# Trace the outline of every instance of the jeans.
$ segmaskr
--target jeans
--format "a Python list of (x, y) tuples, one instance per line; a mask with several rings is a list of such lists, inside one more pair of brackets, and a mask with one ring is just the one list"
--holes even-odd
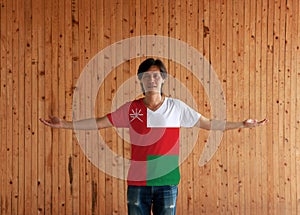
[(177, 185), (163, 186), (132, 186), (128, 186), (127, 196), (128, 214), (131, 215), (151, 215), (151, 207), (152, 209), (153, 215), (176, 215), (176, 202), (178, 191)]

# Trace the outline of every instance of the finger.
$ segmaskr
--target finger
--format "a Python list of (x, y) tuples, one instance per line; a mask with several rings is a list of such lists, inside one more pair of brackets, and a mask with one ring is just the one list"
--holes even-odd
[(259, 124), (262, 125), (267, 123), (268, 121), (268, 119), (264, 119), (260, 121)]
[(41, 118), (39, 120), (43, 123), (47, 122), (45, 119)]
[(40, 119), (40, 121), (46, 125), (48, 125), (49, 127), (50, 123), (50, 122), (44, 119)]

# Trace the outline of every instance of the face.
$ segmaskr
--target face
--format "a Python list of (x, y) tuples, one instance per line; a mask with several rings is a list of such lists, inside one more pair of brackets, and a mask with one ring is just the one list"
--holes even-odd
[(147, 70), (149, 71), (144, 72), (141, 79), (141, 83), (145, 92), (145, 93), (150, 92), (156, 92), (161, 93), (161, 89), (162, 85), (164, 82), (164, 80), (161, 75), (159, 68), (156, 66), (152, 66)]

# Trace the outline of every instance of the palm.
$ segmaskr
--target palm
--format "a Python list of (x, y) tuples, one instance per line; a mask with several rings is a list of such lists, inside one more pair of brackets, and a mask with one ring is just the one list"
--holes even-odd
[(63, 127), (63, 123), (61, 119), (57, 117), (55, 117), (49, 116), (49, 119), (45, 120), (47, 119), (41, 119), (39, 120), (45, 124), (45, 125), (55, 128), (61, 128)]
[(244, 125), (249, 128), (263, 125), (267, 123), (269, 121), (266, 119), (262, 119), (264, 120), (259, 121), (255, 119), (249, 119), (244, 121)]

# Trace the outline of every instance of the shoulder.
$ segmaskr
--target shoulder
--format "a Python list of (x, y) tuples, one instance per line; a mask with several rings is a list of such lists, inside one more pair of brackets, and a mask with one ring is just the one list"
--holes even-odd
[(187, 107), (187, 106), (184, 102), (179, 99), (168, 97), (166, 97), (166, 102), (168, 107), (170, 108), (174, 108), (178, 110), (181, 110)]
[(118, 106), (117, 104), (112, 105), (112, 112), (117, 111), (130, 111), (128, 110), (132, 107), (136, 107), (141, 105), (142, 101), (142, 99), (138, 99), (134, 100), (128, 101)]
[(129, 101), (127, 101), (127, 102), (123, 104), (127, 106), (138, 105), (143, 104), (143, 98), (139, 98)]
[(186, 106), (186, 104), (182, 101), (179, 99), (168, 97), (166, 97), (168, 103), (172, 104), (179, 107), (182, 106)]

